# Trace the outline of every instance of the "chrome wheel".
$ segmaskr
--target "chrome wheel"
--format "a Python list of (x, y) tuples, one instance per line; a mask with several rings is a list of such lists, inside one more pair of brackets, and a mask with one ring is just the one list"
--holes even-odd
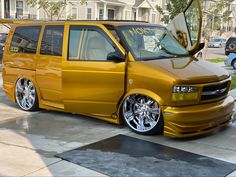
[(35, 104), (37, 97), (36, 90), (33, 84), (30, 80), (23, 78), (22, 78), (18, 80), (16, 84), (15, 91), (16, 99), (17, 103), (23, 110), (27, 110), (27, 111), (32, 109), (35, 105)]
[(137, 132), (142, 133), (148, 133), (160, 127), (158, 127), (158, 123), (160, 122), (161, 116), (161, 110), (157, 102), (152, 99), (149, 97), (142, 95), (131, 95), (126, 98), (123, 104), (123, 115), (124, 119), (130, 128)]

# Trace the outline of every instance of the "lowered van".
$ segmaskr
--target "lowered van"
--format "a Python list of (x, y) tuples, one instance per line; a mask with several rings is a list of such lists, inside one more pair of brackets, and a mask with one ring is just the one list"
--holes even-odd
[(13, 21), (6, 43), (3, 58), (2, 74), (3, 78), (3, 88), (9, 98), (18, 104), (20, 108), (26, 111), (33, 111), (40, 109), (54, 110), (86, 115), (117, 124), (125, 123), (134, 131), (141, 134), (154, 134), (160, 132), (169, 137), (189, 137), (210, 132), (229, 123), (233, 114), (234, 100), (228, 93), (231, 82), (231, 77), (225, 70), (207, 62), (197, 59), (193, 56), (204, 46), (200, 44), (202, 15), (200, 1), (192, 0), (184, 11), (174, 18), (167, 28), (159, 25), (142, 22), (120, 21), (69, 21), (47, 22), (27, 22)]

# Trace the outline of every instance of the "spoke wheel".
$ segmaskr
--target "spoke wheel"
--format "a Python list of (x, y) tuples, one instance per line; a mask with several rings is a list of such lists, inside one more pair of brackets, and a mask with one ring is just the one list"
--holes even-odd
[(131, 95), (126, 98), (123, 104), (122, 110), (122, 114), (125, 121), (128, 126), (133, 130), (138, 133), (143, 134), (155, 134), (159, 132), (162, 132), (163, 128), (163, 120), (161, 112), (161, 109), (158, 103), (149, 97), (142, 95)]
[(22, 78), (18, 80), (15, 87), (15, 93), (16, 101), (19, 107), (24, 110), (27, 111), (32, 111), (38, 109), (38, 100), (35, 86), (34, 85), (30, 80), (23, 78)]

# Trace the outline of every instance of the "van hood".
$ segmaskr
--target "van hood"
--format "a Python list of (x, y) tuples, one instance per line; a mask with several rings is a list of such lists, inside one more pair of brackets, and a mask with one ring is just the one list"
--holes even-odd
[(201, 84), (205, 83), (216, 82), (224, 80), (230, 77), (229, 73), (227, 71), (216, 64), (211, 63), (203, 60), (199, 60), (192, 57), (185, 57), (183, 58), (164, 59), (156, 60), (143, 61), (144, 64), (153, 69), (162, 70), (172, 75), (170, 76), (174, 78), (175, 78), (177, 83), (180, 84)]

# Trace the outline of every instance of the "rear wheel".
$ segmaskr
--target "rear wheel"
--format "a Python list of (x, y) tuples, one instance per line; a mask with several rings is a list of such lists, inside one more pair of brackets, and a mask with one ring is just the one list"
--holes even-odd
[(17, 103), (20, 108), (26, 111), (34, 111), (38, 110), (38, 98), (35, 86), (34, 86), (33, 82), (25, 78), (20, 78), (17, 82), (15, 88), (15, 98)]
[(147, 135), (152, 135), (158, 133), (162, 133), (163, 131), (164, 124), (160, 106), (159, 105), (156, 101), (149, 97), (144, 95), (139, 95), (135, 94), (137, 95), (131, 95), (126, 98), (123, 103), (122, 110), (122, 114), (123, 118), (126, 123), (131, 129), (137, 133)]

